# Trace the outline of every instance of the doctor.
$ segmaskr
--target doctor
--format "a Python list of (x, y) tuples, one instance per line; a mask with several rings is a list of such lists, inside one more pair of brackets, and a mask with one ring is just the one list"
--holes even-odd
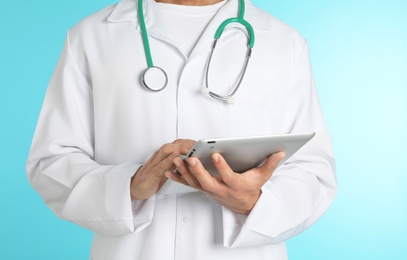
[[(57, 216), (95, 232), (90, 259), (237, 259), (288, 259), (284, 241), (302, 232), (314, 223), (330, 206), (337, 192), (332, 148), (320, 107), (311, 69), (307, 42), (298, 32), (252, 5), (250, 1), (228, 0), (168, 0), (162, 1), (145, 0), (141, 2), (142, 13), (136, 0), (121, 0), (118, 4), (110, 6), (88, 17), (69, 30), (62, 54), (48, 87), (27, 164), (27, 171), (30, 182)], [(315, 131), (317, 135), (283, 166), (274, 170), (283, 153), (272, 154), (263, 166), (241, 174), (233, 173), (220, 154), (213, 154), (213, 160), (222, 176), (213, 179), (197, 159), (190, 159), (187, 166), (179, 157), (190, 149), (196, 140), (205, 138), (245, 136)], [(167, 179), (194, 187), (196, 192), (173, 194), (156, 193)], [(167, 76), (163, 79), (153, 72), (152, 83), (165, 83), (160, 91), (153, 91), (145, 86), (152, 78), (143, 78), (147, 67), (159, 67)], [(234, 22), (227, 25), (211, 54), (215, 32), (224, 21), (242, 15), (249, 25)], [(254, 31), (255, 42), (250, 54), (248, 43), (251, 39), (250, 26)], [(214, 98), (211, 92), (226, 97), (238, 87), (234, 95), (221, 100)], [(177, 166), (182, 176), (172, 173)]]

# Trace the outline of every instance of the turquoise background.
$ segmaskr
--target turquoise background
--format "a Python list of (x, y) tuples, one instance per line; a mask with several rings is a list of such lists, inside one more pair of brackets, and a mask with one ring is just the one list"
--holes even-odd
[[(322, 104), (336, 153), (339, 188), (338, 196), (330, 210), (311, 228), (288, 242), (289, 256), (293, 259), (407, 259), (407, 170), (405, 165), (407, 140), (407, 0), (309, 1), (292, 0), (278, 1), (274, 0), (266, 1), (254, 0), (253, 2), (299, 30), (309, 40), (313, 67)], [(90, 232), (55, 217), (28, 183), (25, 173), (25, 162), (47, 84), (60, 54), (67, 29), (89, 14), (116, 1), (112, 0), (34, 1), (30, 0), (10, 1), (1, 0), (2, 12), (0, 19), (0, 143), (1, 147), (0, 166), (0, 259), (87, 259), (91, 242)]]

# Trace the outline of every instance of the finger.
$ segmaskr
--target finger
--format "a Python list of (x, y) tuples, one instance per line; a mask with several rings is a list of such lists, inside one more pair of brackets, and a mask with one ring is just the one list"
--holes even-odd
[(171, 144), (165, 144), (158, 150), (157, 159), (160, 161), (172, 154), (174, 153), (179, 154), (179, 150), (177, 145), (175, 144), (169, 143)]
[(192, 148), (195, 143), (195, 141), (188, 139), (178, 139), (170, 143), (165, 144), (158, 149), (150, 158), (147, 162), (146, 164), (157, 165), (170, 155), (174, 153), (178, 156), (178, 155), (183, 154), (183, 155), (187, 154), (190, 149)]
[(175, 147), (177, 147), (173, 144), (165, 144), (157, 150), (154, 153), (148, 160), (144, 165), (151, 167), (154, 167), (161, 163), (164, 160), (174, 153), (177, 154)]
[(174, 153), (168, 156), (163, 160), (153, 167), (153, 172), (155, 172), (157, 177), (162, 177), (166, 171), (173, 169), (175, 169), (175, 167), (173, 163), (174, 158), (178, 157), (179, 155), (178, 153), (174, 152)]
[(182, 176), (178, 174), (173, 171), (169, 171), (165, 172), (165, 177), (179, 183), (189, 186), (189, 185), (186, 181)]
[(218, 153), (214, 153), (211, 157), (214, 164), (217, 170), (222, 181), (228, 186), (232, 186), (235, 184), (236, 174), (230, 167), (225, 160), (222, 155)]
[(279, 163), (285, 156), (286, 155), (285, 152), (277, 152), (268, 157), (268, 158), (264, 164), (260, 167), (259, 168), (260, 171), (265, 173), (268, 174), (272, 174), (276, 168), (277, 168)]
[(217, 178), (213, 177), (204, 167), (198, 158), (192, 157), (188, 159), (188, 164), (191, 170), (190, 172), (191, 172), (199, 183), (203, 190), (212, 193), (217, 193), (220, 187), (220, 183)]
[(188, 184), (190, 186), (196, 189), (201, 190), (202, 190), (202, 187), (196, 177), (192, 172), (191, 170), (185, 162), (185, 161), (180, 158), (175, 158), (173, 162), (177, 167), (177, 169), (181, 176), (180, 177), (184, 179)]
[(191, 150), (194, 145), (195, 145), (196, 141), (189, 139), (177, 139), (172, 143), (178, 146), (178, 151), (179, 149), (180, 154), (185, 155)]

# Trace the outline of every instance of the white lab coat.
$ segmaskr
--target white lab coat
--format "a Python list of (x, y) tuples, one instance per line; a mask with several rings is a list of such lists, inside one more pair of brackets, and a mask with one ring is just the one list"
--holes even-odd
[[(34, 138), (27, 166), (29, 180), (56, 215), (95, 232), (90, 259), (158, 259), (212, 259), (287, 259), (284, 242), (312, 225), (327, 209), (335, 198), (336, 188), (333, 153), (314, 85), (307, 43), (296, 31), (246, 1), (246, 19), (253, 25), (256, 35), (256, 42), (246, 75), (232, 105), (217, 101), (201, 93), (204, 82), (204, 70), (215, 30), (223, 20), (237, 15), (238, 1), (230, 0), (222, 7), (206, 30), (190, 56), (186, 57), (177, 47), (180, 40), (173, 35), (155, 2), (144, 1), (145, 13), (154, 63), (165, 70), (169, 76), (169, 83), (164, 91), (156, 93), (149, 92), (140, 85), (140, 76), (147, 66), (137, 16), (135, 0), (122, 0), (116, 5), (110, 6), (83, 20), (69, 31), (63, 52), (49, 85)], [(163, 144), (179, 138), (193, 139), (315, 131), (316, 137), (280, 168), (263, 188), (261, 197), (248, 217), (233, 213), (199, 192), (174, 195), (158, 194), (144, 201), (131, 201), (129, 189), (131, 178), (140, 166)], [(224, 33), (216, 51), (210, 75), (211, 89), (223, 93), (227, 87), (234, 84), (235, 75), (242, 65), (246, 49), (246, 39), (239, 29)]]

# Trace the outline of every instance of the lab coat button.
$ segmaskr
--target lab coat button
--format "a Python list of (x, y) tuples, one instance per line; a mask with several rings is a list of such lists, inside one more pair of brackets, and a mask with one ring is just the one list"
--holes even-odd
[(188, 223), (189, 222), (189, 218), (188, 217), (184, 217), (183, 220), (184, 223)]

